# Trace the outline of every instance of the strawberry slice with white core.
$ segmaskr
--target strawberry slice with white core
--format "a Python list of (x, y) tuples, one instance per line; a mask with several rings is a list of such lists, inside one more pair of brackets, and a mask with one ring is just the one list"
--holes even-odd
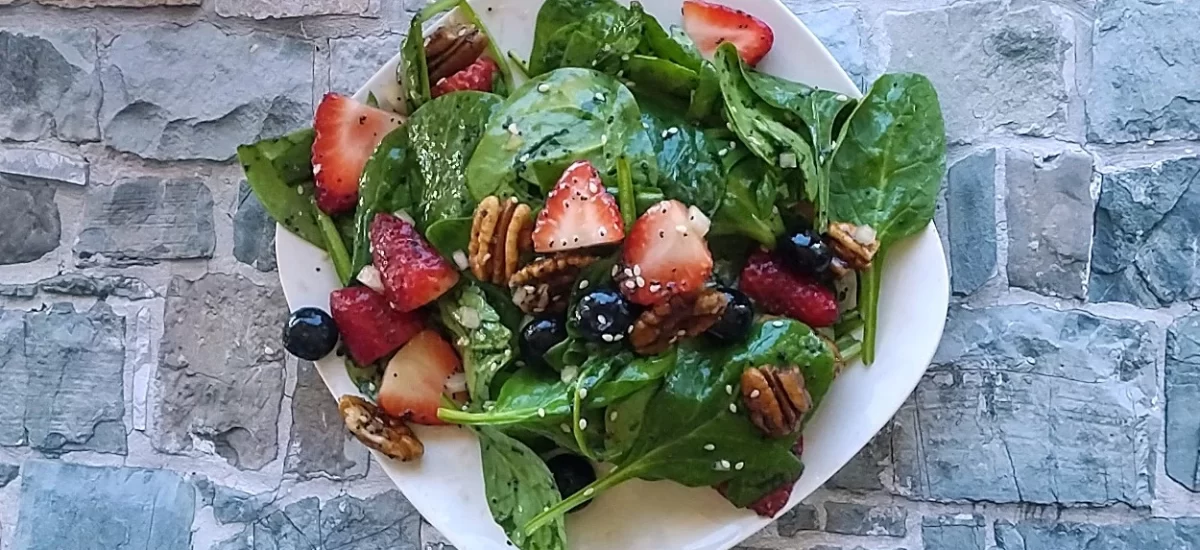
[(710, 221), (697, 210), (692, 210), (679, 201), (669, 200), (654, 205), (635, 222), (624, 245), (623, 256), (624, 273), (629, 274), (620, 283), (621, 292), (633, 302), (643, 305), (651, 305), (664, 301), (673, 295), (691, 292), (701, 289), (712, 275), (713, 259), (704, 237)]
[(595, 167), (589, 161), (579, 161), (569, 166), (547, 198), (544, 209), (538, 215), (532, 236), (535, 250), (540, 253), (560, 252), (620, 242), (626, 236), (620, 211), (616, 200), (605, 188)]
[(448, 380), (461, 370), (461, 362), (451, 345), (433, 330), (427, 330), (418, 334), (396, 353), (387, 365), (378, 396), (378, 404), (388, 415), (400, 418), (407, 418), (415, 423), (429, 425), (445, 424), (437, 418), (437, 411)]
[(729, 42), (734, 44), (743, 60), (751, 66), (757, 65), (772, 48), (774, 41), (774, 34), (771, 28), (762, 20), (743, 11), (719, 4), (700, 0), (684, 0), (683, 5), (683, 25), (686, 32), (696, 44), (701, 53), (710, 58), (721, 44)]
[(353, 211), (357, 203), (359, 181), (366, 163), (384, 137), (403, 123), (402, 116), (371, 107), (335, 93), (327, 93), (317, 109), (314, 121), (315, 137), (312, 150), (313, 171), (316, 185), (316, 204), (323, 212), (333, 215)]

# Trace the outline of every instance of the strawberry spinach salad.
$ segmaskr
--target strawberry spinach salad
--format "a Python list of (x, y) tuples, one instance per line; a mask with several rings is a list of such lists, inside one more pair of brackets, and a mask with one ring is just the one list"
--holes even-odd
[[(479, 436), (488, 506), (515, 545), (525, 550), (566, 549), (565, 516), (618, 484), (636, 478), (715, 488), (733, 504), (772, 517), (784, 507), (802, 470), (802, 427), (847, 361), (873, 362), (882, 262), (891, 246), (929, 225), (945, 169), (945, 136), (938, 98), (928, 79), (916, 74), (883, 74), (860, 100), (756, 71), (774, 43), (772, 29), (751, 14), (700, 0), (683, 1), (683, 28), (665, 28), (635, 1), (627, 7), (612, 0), (547, 0), (539, 12), (529, 59), (501, 51), (464, 0), (441, 0), (416, 15), (403, 48), (397, 79), (406, 92), (386, 107), (328, 93), (317, 109), (313, 128), (238, 148), (248, 181), (266, 209), (286, 229), (327, 252), (344, 287), (331, 293), (329, 311), (307, 308), (294, 312), (284, 333), (287, 350), (312, 361), (337, 351), (362, 394), (339, 400), (348, 429), (370, 446), (400, 461), (419, 459), (424, 449), (408, 424), (467, 426)], [(425, 24), (450, 9), (457, 15), (428, 33)], [(857, 289), (857, 301), (838, 294)]]

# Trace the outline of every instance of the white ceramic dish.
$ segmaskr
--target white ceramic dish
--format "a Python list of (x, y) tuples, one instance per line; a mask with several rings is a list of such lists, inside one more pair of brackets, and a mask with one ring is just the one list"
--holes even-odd
[[(932, 225), (925, 232), (897, 246), (889, 255), (883, 284), (877, 363), (871, 368), (856, 363), (841, 375), (805, 431), (804, 473), (791, 496), (789, 508), (812, 493), (842, 467), (882, 428), (908, 397), (924, 373), (941, 339), (948, 305), (948, 276), (941, 243)], [(750, 511), (735, 509), (711, 489), (687, 488), (671, 483), (634, 480), (609, 491), (582, 512), (570, 515), (567, 523), (571, 550), (726, 550), (770, 523)], [(486, 506), (477, 440), (469, 431), (452, 427), (415, 429), (426, 445), (426, 456), (417, 464), (404, 464), (376, 454), (378, 463), (425, 518), (461, 550), (511, 550), (501, 529), (494, 523)], [(856, 96), (860, 95), (849, 78), (807, 28), (778, 0), (721, 0), (727, 4), (751, 12), (769, 23), (777, 33), (775, 47), (759, 67), (769, 73)], [(279, 227), (276, 243), (281, 283), (291, 309), (312, 305), (328, 310), (328, 294), (339, 286), (326, 254)], [(504, 50), (529, 53), (539, 0), (473, 0), (473, 4)], [(335, 397), (357, 391), (339, 358), (328, 358), (318, 363), (319, 372)], [(355, 97), (363, 101), (370, 90), (379, 98), (401, 97), (394, 78), (398, 55), (382, 68)], [(680, 24), (680, 0), (641, 0), (647, 10), (666, 25)]]

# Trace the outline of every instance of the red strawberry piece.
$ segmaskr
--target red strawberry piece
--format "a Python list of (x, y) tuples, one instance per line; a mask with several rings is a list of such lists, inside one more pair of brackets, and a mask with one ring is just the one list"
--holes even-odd
[(374, 265), (380, 272), (386, 297), (395, 309), (406, 312), (412, 311), (433, 301), (454, 286), (459, 280), (459, 272), (426, 241), (412, 223), (388, 213), (378, 213), (373, 220), (370, 229), (370, 239)]
[(712, 56), (720, 45), (727, 42), (733, 43), (744, 61), (751, 66), (756, 65), (772, 48), (774, 41), (774, 32), (765, 22), (743, 11), (719, 4), (698, 0), (684, 0), (682, 9), (684, 29), (696, 44), (699, 50), (707, 56)]
[(437, 82), (431, 90), (431, 96), (435, 98), (452, 92), (470, 90), (485, 92), (491, 92), (493, 87), (493, 79), (499, 68), (495, 61), (485, 56), (481, 57), (472, 64), (456, 73)]
[(834, 291), (816, 280), (789, 270), (781, 260), (770, 253), (759, 251), (750, 257), (740, 276), (740, 289), (764, 310), (769, 313), (786, 316), (814, 327), (826, 327), (835, 324), (839, 316), (837, 300)]
[(624, 277), (620, 285), (621, 292), (633, 302), (643, 305), (652, 305), (663, 301), (674, 295), (700, 290), (711, 276), (714, 264), (704, 236), (708, 228), (708, 221), (698, 210), (690, 209), (679, 201), (669, 200), (654, 205), (635, 222), (626, 241), (623, 252)]
[(312, 150), (312, 159), (316, 188), (316, 204), (324, 212), (331, 215), (352, 211), (357, 203), (359, 181), (367, 160), (387, 134), (401, 125), (404, 119), (398, 115), (365, 105), (347, 97), (332, 93), (327, 93), (317, 109), (314, 121), (315, 137)]
[(398, 349), (424, 328), (423, 318), (418, 313), (405, 313), (394, 310), (382, 295), (366, 287), (353, 287), (336, 290), (330, 294), (330, 309), (341, 334), (342, 340), (354, 360), (361, 365), (370, 365)]
[(787, 505), (794, 487), (794, 481), (784, 484), (753, 503), (748, 507), (763, 517), (772, 518), (782, 510)]
[(616, 199), (606, 190), (595, 167), (589, 161), (578, 161), (567, 168), (547, 198), (545, 206), (538, 216), (532, 236), (535, 250), (540, 253), (559, 252), (619, 242), (626, 238), (620, 211)]
[(399, 418), (408, 418), (417, 424), (436, 425), (445, 424), (436, 417), (447, 379), (461, 369), (461, 361), (449, 343), (432, 330), (425, 330), (412, 338), (389, 362), (384, 374), (378, 397), (379, 406), (389, 415)]

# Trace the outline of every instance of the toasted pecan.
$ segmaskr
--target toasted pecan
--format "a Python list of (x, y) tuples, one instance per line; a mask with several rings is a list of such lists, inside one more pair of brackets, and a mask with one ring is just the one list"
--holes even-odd
[(803, 375), (798, 367), (790, 366), (781, 368), (771, 365), (746, 369), (741, 376), (741, 389), (744, 403), (749, 411), (752, 422), (767, 435), (773, 437), (785, 437), (799, 430), (806, 414), (811, 411), (813, 405), (811, 397), (806, 388)]
[(597, 261), (597, 257), (578, 252), (567, 252), (541, 258), (527, 265), (518, 271), (509, 279), (508, 283), (513, 292), (513, 302), (525, 312), (530, 314), (565, 310), (573, 286), (583, 269)]
[(728, 304), (726, 296), (722, 292), (712, 289), (705, 289), (696, 293), (673, 296), (669, 299), (643, 311), (633, 325), (630, 341), (637, 353), (644, 355), (654, 355), (662, 352), (682, 338), (696, 336), (706, 331), (721, 318)]
[(339, 400), (339, 409), (348, 430), (363, 444), (381, 452), (389, 457), (403, 461), (413, 460), (422, 457), (424, 450), (424, 446), (403, 420), (387, 415), (374, 404), (358, 396), (346, 395)]

